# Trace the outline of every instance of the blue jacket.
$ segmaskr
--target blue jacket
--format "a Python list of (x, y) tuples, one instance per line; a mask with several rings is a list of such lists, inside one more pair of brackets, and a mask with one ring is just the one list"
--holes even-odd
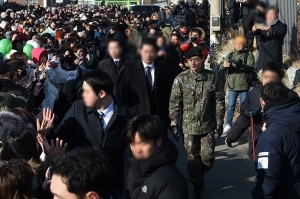
[(266, 124), (266, 129), (259, 138), (256, 150), (256, 171), (257, 173), (255, 187), (250, 191), (254, 199), (300, 199), (300, 102), (299, 98), (295, 97), (286, 103), (272, 107), (265, 112), (264, 117)]

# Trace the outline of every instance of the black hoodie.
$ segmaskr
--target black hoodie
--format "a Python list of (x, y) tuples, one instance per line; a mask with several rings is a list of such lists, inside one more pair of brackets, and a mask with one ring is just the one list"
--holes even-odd
[(161, 147), (157, 151), (155, 155), (148, 159), (144, 161), (139, 161), (134, 158), (130, 159), (131, 167), (128, 175), (127, 182), (127, 187), (126, 194), (131, 196), (127, 198), (136, 199), (185, 199), (189, 198), (188, 195), (188, 190), (187, 183), (185, 178), (175, 165), (178, 157), (178, 151), (176, 147), (172, 141), (165, 137), (164, 138)]

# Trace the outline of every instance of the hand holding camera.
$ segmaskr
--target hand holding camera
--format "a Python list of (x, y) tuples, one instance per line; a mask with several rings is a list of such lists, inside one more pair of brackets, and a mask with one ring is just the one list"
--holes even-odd
[(240, 68), (242, 64), (242, 60), (240, 59), (238, 60), (229, 60), (230, 66), (231, 67), (236, 68), (236, 69)]
[(189, 41), (191, 43), (196, 43), (198, 41), (198, 37), (196, 36), (192, 36)]

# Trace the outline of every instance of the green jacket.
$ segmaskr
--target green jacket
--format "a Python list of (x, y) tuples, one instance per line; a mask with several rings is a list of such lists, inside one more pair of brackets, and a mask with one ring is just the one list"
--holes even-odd
[(171, 121), (171, 126), (177, 126), (177, 124), (180, 112), (181, 107), (183, 111), (182, 128), (184, 134), (199, 135), (213, 132), (219, 124), (223, 124), (223, 122), (225, 111), (225, 92), (221, 88), (217, 75), (213, 72), (209, 70), (203, 69), (202, 74), (195, 74), (189, 69), (179, 74), (175, 79), (173, 84), (172, 89), (169, 106), (169, 114)]
[(162, 29), (162, 31), (163, 35), (167, 41), (169, 40), (171, 32), (171, 29), (168, 27), (166, 27)]
[[(229, 90), (238, 91), (249, 90), (249, 73), (254, 71), (255, 59), (253, 53), (249, 51), (247, 59), (245, 63), (245, 58), (246, 50), (238, 51), (234, 50), (236, 51), (231, 52), (233, 53), (232, 60), (237, 60), (241, 59), (242, 60), (242, 64), (240, 68), (235, 68), (231, 67), (227, 68), (227, 78), (228, 88)], [(223, 62), (220, 67), (220, 70), (224, 70)], [(228, 54), (225, 59), (225, 60), (229, 61), (229, 54)]]

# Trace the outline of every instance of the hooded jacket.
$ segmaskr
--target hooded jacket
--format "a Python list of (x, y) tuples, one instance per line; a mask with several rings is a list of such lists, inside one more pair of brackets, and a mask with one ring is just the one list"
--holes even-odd
[(275, 105), (266, 110), (264, 114), (264, 118), (266, 123), (266, 129), (259, 138), (256, 151), (256, 170), (257, 174), (255, 187), (250, 191), (254, 199), (300, 199), (300, 168), (299, 166), (300, 160), (300, 99), (296, 96), (294, 96), (291, 92), (286, 100), (279, 105)]
[(166, 199), (170, 198), (175, 199), (188, 199), (188, 190), (187, 183), (185, 178), (180, 171), (176, 168), (175, 164), (177, 160), (178, 156), (178, 151), (176, 147), (172, 141), (165, 137), (164, 138), (161, 147), (157, 151), (155, 155), (148, 159), (144, 161), (139, 161), (134, 158), (130, 159), (131, 167), (128, 175), (127, 182), (127, 187), (126, 194), (130, 194), (129, 198), (134, 199)]

